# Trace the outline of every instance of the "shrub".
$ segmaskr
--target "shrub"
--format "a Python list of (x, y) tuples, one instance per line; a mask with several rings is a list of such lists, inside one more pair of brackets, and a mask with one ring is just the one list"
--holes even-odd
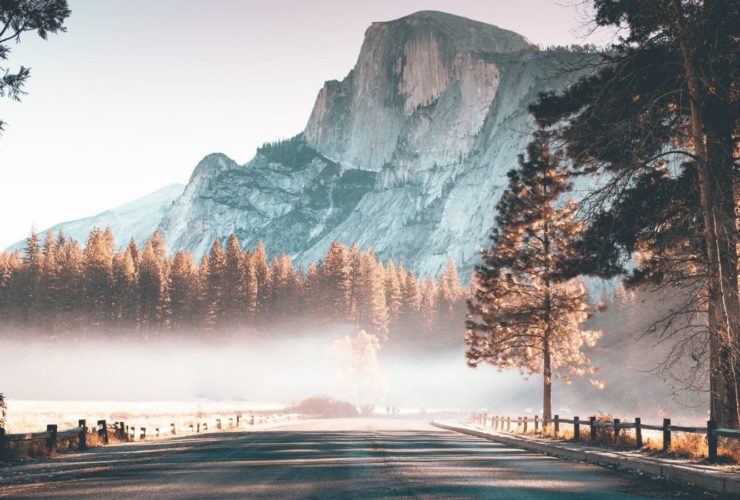
[(355, 406), (348, 402), (336, 400), (325, 396), (314, 396), (300, 402), (289, 409), (288, 411), (316, 417), (327, 418), (352, 417), (358, 416), (358, 412)]

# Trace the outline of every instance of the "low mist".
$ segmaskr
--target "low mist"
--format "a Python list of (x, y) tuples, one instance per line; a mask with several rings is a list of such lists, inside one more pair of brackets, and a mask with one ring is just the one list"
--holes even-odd
[[(123, 336), (59, 341), (20, 339), (0, 341), (4, 361), (0, 366), (2, 390), (10, 400), (141, 401), (240, 401), (287, 405), (316, 394), (347, 400), (358, 405), (394, 406), (425, 411), (490, 409), (502, 413), (521, 414), (541, 411), (541, 375), (536, 374), (526, 378), (514, 370), (501, 372), (487, 365), (472, 370), (465, 365), (464, 345), (436, 351), (421, 349), (388, 350), (382, 345), (377, 353), (377, 370), (368, 375), (362, 372), (347, 374), (336, 350), (339, 341), (356, 335), (351, 325), (318, 331), (280, 332), (270, 339), (250, 338), (202, 340), (185, 337), (162, 340), (127, 340)], [(670, 412), (671, 416), (694, 419), (703, 418), (705, 406), (688, 404), (672, 398), (671, 384), (644, 370), (626, 374), (622, 368), (629, 352), (631, 365), (635, 352), (646, 351), (631, 340), (629, 346), (616, 343), (592, 353), (593, 363), (600, 367), (605, 389), (599, 390), (584, 380), (576, 380), (570, 386), (557, 379), (554, 385), (554, 409), (562, 415), (577, 414), (586, 416), (601, 413), (624, 416), (656, 417)], [(367, 383), (370, 376), (377, 378), (375, 391), (358, 392), (356, 388)], [(357, 366), (357, 359), (347, 359), (346, 365)]]

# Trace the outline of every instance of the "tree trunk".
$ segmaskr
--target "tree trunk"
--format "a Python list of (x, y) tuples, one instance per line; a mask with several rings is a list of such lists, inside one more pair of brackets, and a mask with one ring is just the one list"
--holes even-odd
[[(705, 120), (703, 112), (708, 102), (722, 100), (715, 90), (711, 99), (708, 92), (702, 87), (695, 52), (695, 48), (689, 36), (680, 0), (673, 0), (677, 27), (691, 103), (691, 123), (700, 193), (700, 200), (704, 226), (704, 235), (707, 251), (708, 300), (713, 317), (710, 321), (710, 363), (711, 409), (719, 427), (738, 428), (740, 421), (740, 408), (738, 404), (738, 337), (740, 333), (740, 301), (738, 297), (737, 264), (737, 233), (734, 210), (733, 185), (733, 146), (732, 133), (734, 123), (726, 118), (727, 111), (722, 109), (722, 103), (712, 106), (709, 122)], [(722, 24), (717, 3), (705, 2), (705, 12), (714, 11), (716, 19), (705, 20), (716, 22), (718, 31)]]
[(543, 380), (544, 384), (543, 391), (543, 426), (546, 429), (552, 419), (552, 382), (551, 363), (550, 344), (549, 336), (546, 332), (543, 342)]

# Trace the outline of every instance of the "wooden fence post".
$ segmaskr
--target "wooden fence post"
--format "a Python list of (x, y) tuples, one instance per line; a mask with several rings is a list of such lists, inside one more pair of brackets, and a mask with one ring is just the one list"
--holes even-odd
[(669, 418), (664, 418), (663, 423), (663, 451), (669, 451), (671, 447), (671, 429), (670, 431), (671, 419)]
[(559, 415), (557, 414), (555, 415), (554, 416), (554, 429), (555, 437), (557, 437), (557, 435), (559, 432)]
[(715, 462), (717, 459), (717, 453), (718, 441), (716, 431), (717, 426), (716, 421), (712, 420), (707, 420), (707, 432), (708, 454), (708, 458), (710, 462)]
[(636, 444), (637, 448), (642, 448), (643, 446), (642, 434), (641, 419), (640, 417), (636, 417), (635, 420), (635, 428)]
[(526, 434), (527, 432), (527, 416), (523, 417), (523, 433)]
[(241, 415), (236, 415), (236, 426), (237, 428), (240, 427), (240, 421)]
[(78, 425), (80, 428), (78, 440), (79, 440), (79, 446), (78, 446), (80, 450), (87, 450), (86, 436), (87, 432), (86, 425), (86, 419), (78, 419)]
[(109, 438), (108, 434), (107, 421), (105, 420), (98, 420), (97, 423), (100, 428), (98, 431), (98, 435), (103, 438), (103, 443), (105, 444), (109, 444)]
[(510, 430), (511, 416), (507, 417), (507, 420), (506, 429), (508, 433)]
[(198, 432), (200, 432), (200, 428), (201, 424), (199, 423), (197, 423), (197, 427), (196, 432), (200, 433)]
[(614, 430), (614, 442), (617, 443), (619, 438), (620, 426), (620, 419), (615, 419), (613, 420)]
[(591, 416), (590, 418), (589, 416), (590, 436), (590, 440), (595, 442), (596, 438), (596, 418), (595, 416)]
[(221, 430), (222, 429), (221, 420), (219, 417), (217, 420), (216, 418), (216, 428), (217, 430)]
[(172, 435), (176, 435), (176, 426), (174, 422), (170, 424), (170, 431)]
[(573, 421), (574, 419), (574, 440), (576, 441), (580, 440), (580, 423), (579, 418), (578, 416), (574, 416)]
[(49, 433), (49, 437), (47, 439), (47, 449), (49, 453), (53, 453), (56, 450), (58, 426), (55, 424), (48, 424), (47, 427), (47, 432)]
[(146, 438), (146, 429), (145, 427), (141, 427), (140, 429), (141, 435), (140, 433), (140, 438), (141, 440), (145, 440)]
[(539, 427), (538, 415), (534, 415), (534, 430), (537, 434)]

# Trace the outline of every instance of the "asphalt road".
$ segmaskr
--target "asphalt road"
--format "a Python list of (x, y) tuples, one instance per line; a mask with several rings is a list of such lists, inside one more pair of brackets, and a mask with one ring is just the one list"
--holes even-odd
[(285, 497), (348, 498), (377, 497), (517, 498), (598, 499), (654, 498), (693, 494), (674, 489), (662, 481), (638, 477), (588, 464), (569, 462), (500, 445), (484, 440), (434, 428), (425, 422), (399, 419), (336, 419), (301, 423), (259, 431), (204, 434), (143, 443), (129, 443), (62, 455), (56, 458), (0, 468), (0, 496), (19, 498), (204, 498)]

